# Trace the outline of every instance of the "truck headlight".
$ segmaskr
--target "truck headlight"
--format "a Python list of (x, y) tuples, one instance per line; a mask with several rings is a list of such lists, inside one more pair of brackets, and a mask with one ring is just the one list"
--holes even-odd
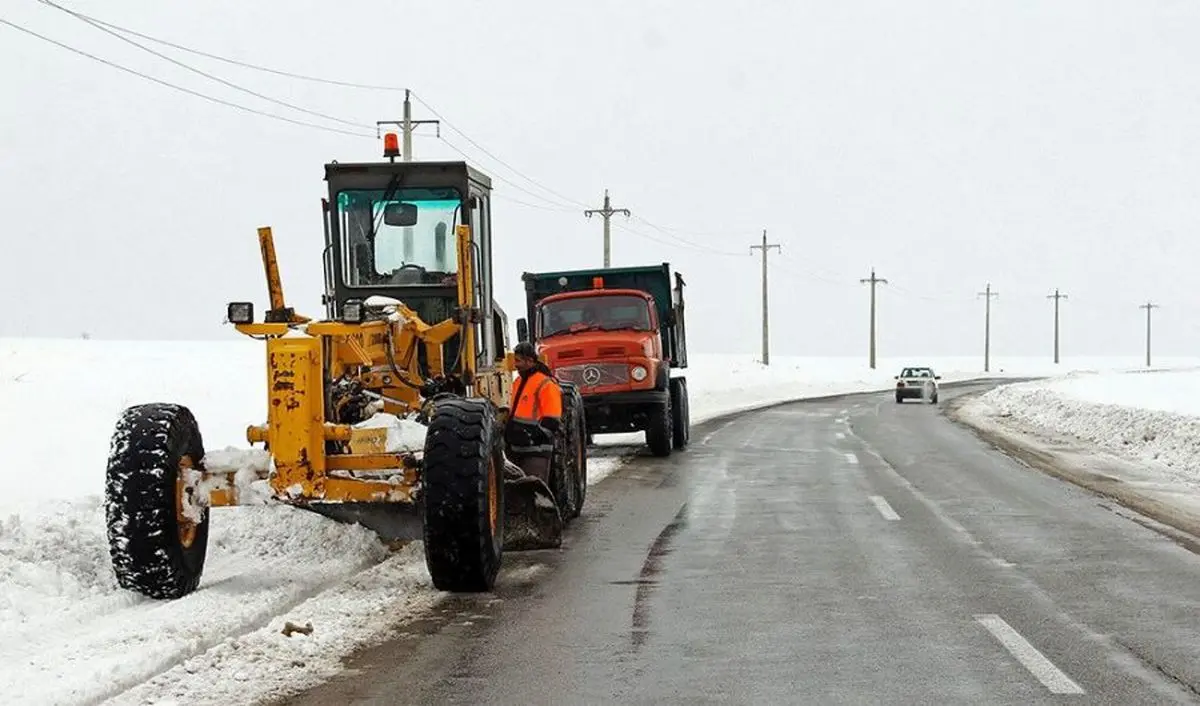
[(232, 323), (237, 324), (246, 324), (253, 323), (254, 317), (254, 307), (252, 302), (232, 302), (227, 305), (227, 320)]
[(342, 321), (345, 323), (357, 324), (362, 323), (364, 316), (364, 305), (362, 300), (348, 300), (343, 304), (342, 311)]
[(648, 372), (645, 367), (639, 366), (634, 366), (631, 371), (631, 375), (635, 381), (642, 381), (647, 378)]

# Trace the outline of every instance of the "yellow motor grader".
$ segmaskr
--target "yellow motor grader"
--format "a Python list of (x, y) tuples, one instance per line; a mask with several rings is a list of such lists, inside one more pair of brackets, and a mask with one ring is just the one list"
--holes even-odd
[[(420, 539), (434, 587), (448, 592), (491, 591), (505, 551), (559, 547), (563, 526), (580, 514), (586, 493), (586, 435), (580, 391), (564, 382), (564, 416), (555, 438), (549, 484), (521, 472), (505, 455), (504, 430), (513, 372), (505, 312), (493, 301), (491, 179), (465, 162), (397, 162), (396, 135), (385, 136), (384, 162), (325, 164), (324, 319), (313, 321), (285, 305), (271, 228), (258, 229), (270, 304), (261, 321), (255, 321), (253, 302), (229, 303), (226, 317), (240, 333), (265, 341), (268, 408), (266, 423), (247, 427), (247, 442), (264, 445), (271, 459), (264, 472), (206, 467), (202, 437), (192, 411), (180, 404), (156, 403), (128, 407), (117, 422), (107, 466), (106, 509), (112, 563), (119, 585), (153, 598), (178, 598), (197, 589), (205, 562), (211, 507), (256, 503), (252, 488), (268, 488), (269, 502), (285, 503), (370, 528), (388, 543)], [(389, 446), (388, 427), (423, 424), (424, 443), (417, 449)]]

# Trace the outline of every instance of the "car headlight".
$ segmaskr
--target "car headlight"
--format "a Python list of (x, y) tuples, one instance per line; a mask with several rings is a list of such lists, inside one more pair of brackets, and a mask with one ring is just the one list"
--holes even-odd
[(246, 324), (253, 323), (254, 317), (254, 307), (252, 302), (230, 302), (227, 307), (227, 320), (232, 323), (237, 324)]
[(342, 311), (342, 321), (345, 323), (357, 324), (362, 323), (364, 316), (364, 303), (360, 300), (348, 300), (343, 304)]
[(647, 378), (648, 372), (645, 367), (641, 366), (634, 366), (631, 371), (631, 375), (635, 381), (642, 381)]

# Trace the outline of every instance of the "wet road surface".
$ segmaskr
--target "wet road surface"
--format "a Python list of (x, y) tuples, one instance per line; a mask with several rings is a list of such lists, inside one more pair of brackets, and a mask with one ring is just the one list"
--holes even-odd
[[(791, 404), (693, 428), (692, 447), (665, 460), (641, 458), (589, 490), (588, 506), (558, 552), (509, 553), (496, 594), (449, 597), (433, 615), (407, 626), (402, 638), (356, 655), (346, 674), (286, 704), (848, 703), (1132, 704), (1200, 703), (1200, 557), (1131, 519), (1095, 496), (1003, 457), (929, 405), (871, 395)], [(942, 404), (964, 389), (946, 388)]]

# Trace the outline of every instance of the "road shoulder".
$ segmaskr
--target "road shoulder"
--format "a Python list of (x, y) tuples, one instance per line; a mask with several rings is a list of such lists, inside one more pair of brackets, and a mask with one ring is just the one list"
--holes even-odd
[(990, 415), (973, 403), (984, 391), (957, 396), (943, 405), (943, 412), (950, 420), (971, 431), (978, 437), (1006, 455), (1029, 467), (1080, 487), (1107, 499), (1136, 514), (1120, 513), (1167, 536), (1200, 555), (1200, 492), (1190, 486), (1165, 480), (1160, 476), (1146, 471), (1143, 464), (1092, 447), (1076, 439), (1031, 429), (1010, 417)]

